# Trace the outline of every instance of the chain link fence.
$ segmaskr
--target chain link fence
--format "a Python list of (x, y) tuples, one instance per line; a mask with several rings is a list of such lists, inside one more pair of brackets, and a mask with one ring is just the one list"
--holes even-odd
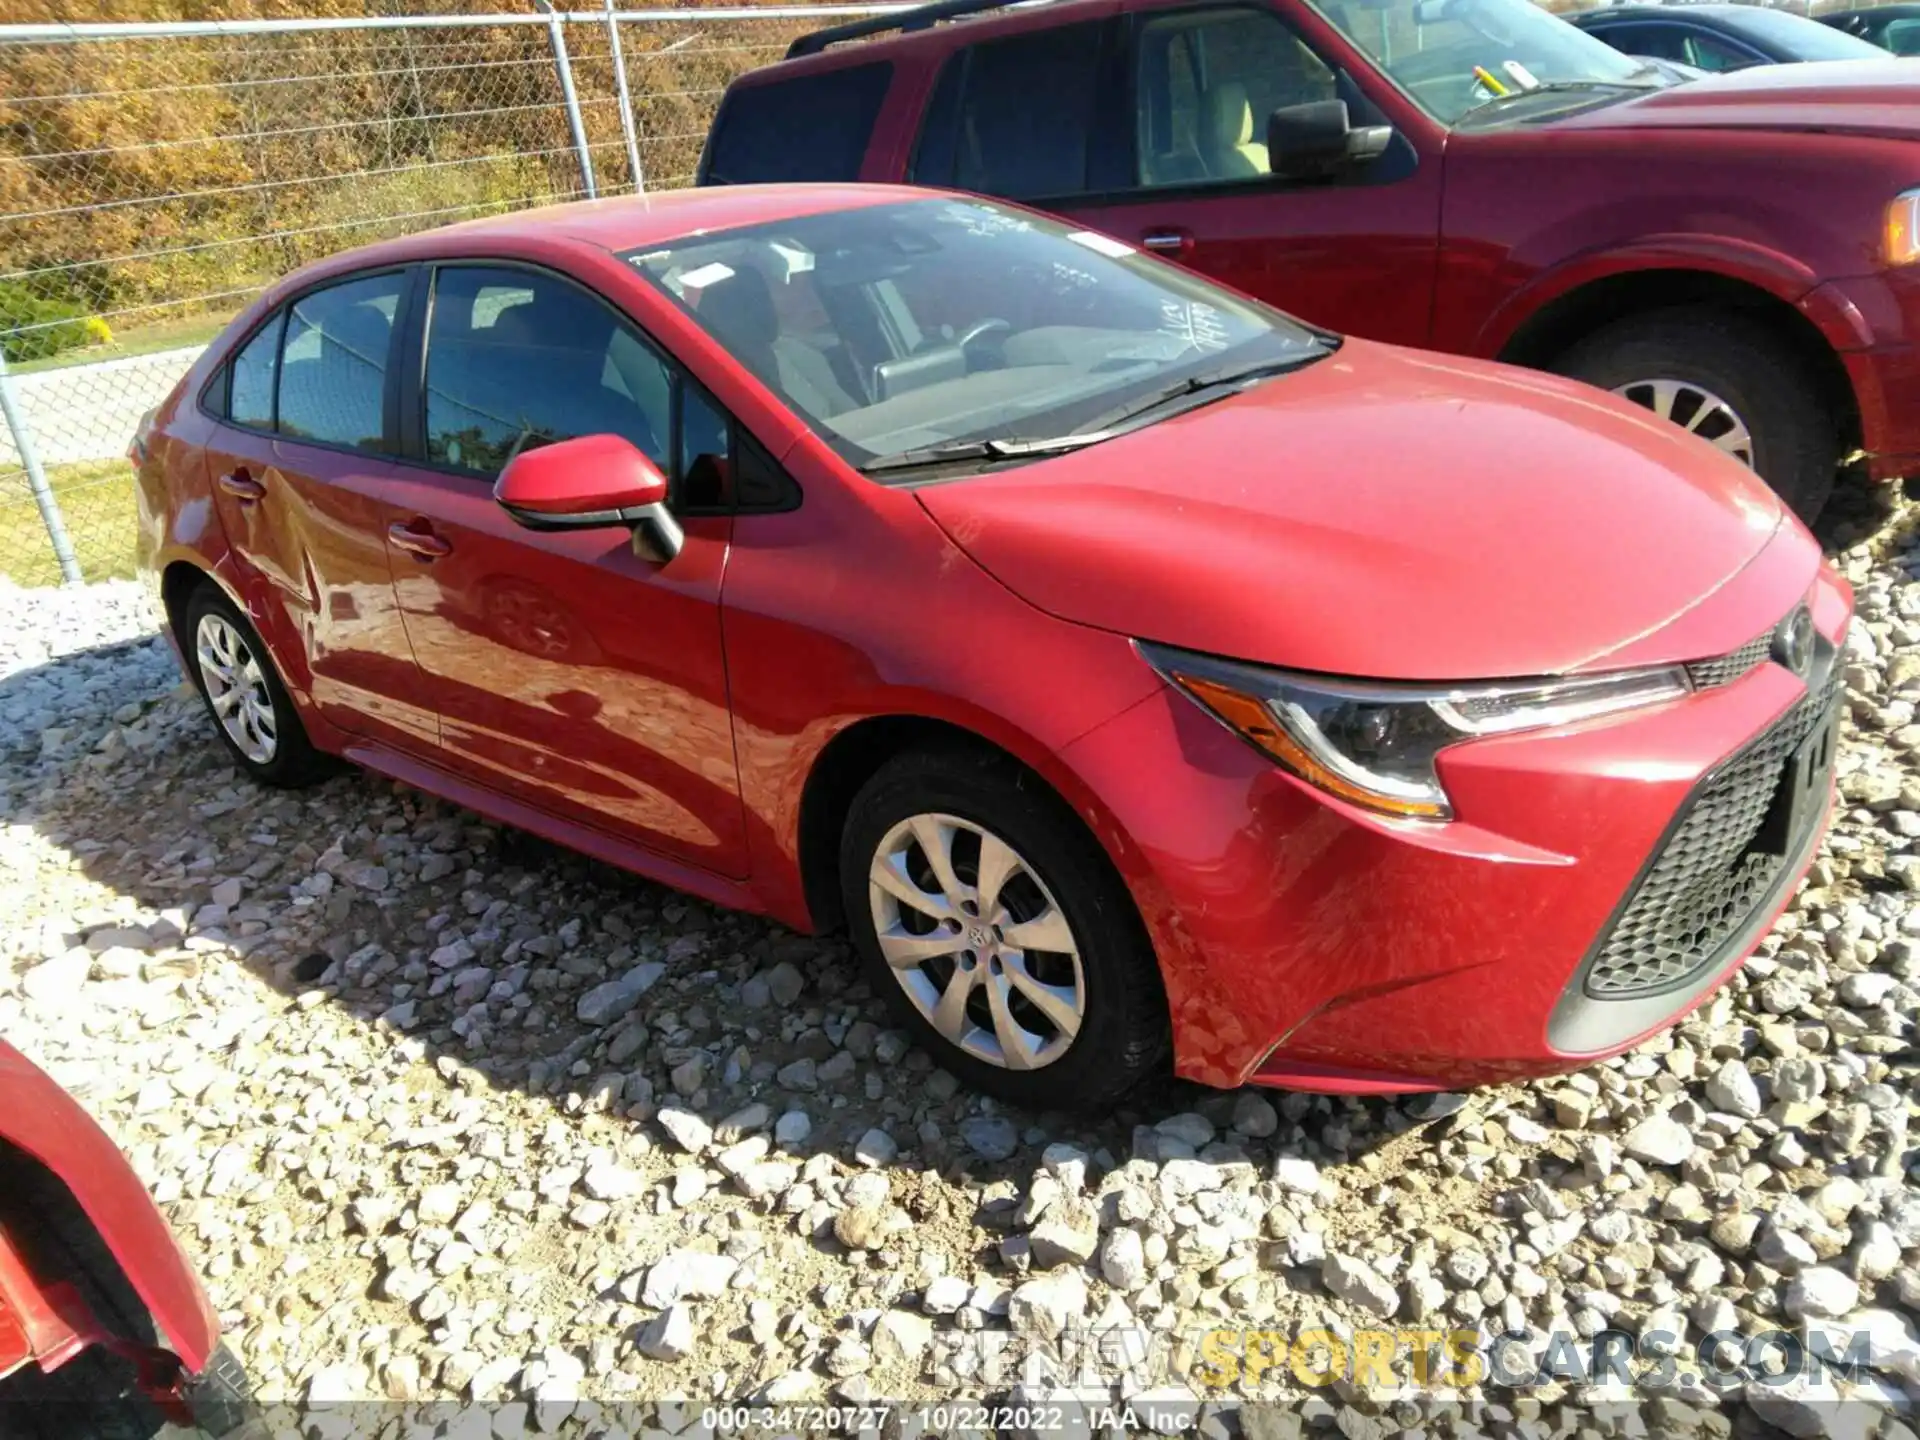
[(0, 573), (28, 586), (129, 574), (135, 510), (126, 452), (142, 415), (164, 398), (212, 336), (267, 283), (319, 256), (388, 236), (523, 207), (690, 184), (713, 107), (732, 76), (778, 58), (795, 34), (891, 6), (821, 6), (195, 23), (0, 26)]

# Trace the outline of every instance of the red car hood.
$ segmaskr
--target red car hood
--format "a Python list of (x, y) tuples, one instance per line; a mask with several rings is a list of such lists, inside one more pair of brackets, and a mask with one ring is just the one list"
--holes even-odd
[(1892, 58), (1880, 60), (1833, 61), (1760, 66), (1708, 77), (1599, 108), (1555, 123), (1553, 129), (1698, 128), (1835, 131), (1893, 137), (1920, 137), (1920, 60)]
[[(1813, 581), (1819, 554), (1810, 537), (1744, 467), (1651, 414), (1583, 385), (1508, 367), (1349, 340), (1335, 356), (1222, 402), (1053, 460), (919, 489), (924, 508), (975, 561), (1034, 606), (1068, 620), (1191, 649), (1309, 671), (1398, 679), (1464, 680), (1553, 674), (1603, 661), (1649, 663), (1705, 658), (1737, 647), (1783, 616)], [(1768, 562), (1729, 587), (1779, 533)]]

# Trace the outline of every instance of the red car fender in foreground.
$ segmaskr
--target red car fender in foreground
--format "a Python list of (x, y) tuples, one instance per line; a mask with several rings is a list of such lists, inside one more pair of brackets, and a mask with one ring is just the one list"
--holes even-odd
[(0, 1140), (42, 1165), (65, 1185), (147, 1309), (166, 1350), (158, 1351), (112, 1332), (103, 1318), (92, 1314), (69, 1277), (34, 1272), (4, 1231), (5, 1205), (0, 1202), (0, 1380), (32, 1362), (51, 1372), (91, 1345), (104, 1344), (138, 1363), (149, 1394), (170, 1389), (178, 1375), (199, 1375), (213, 1362), (218, 1346), (218, 1326), (209, 1301), (146, 1189), (112, 1141), (74, 1100), (14, 1048), (0, 1040)]

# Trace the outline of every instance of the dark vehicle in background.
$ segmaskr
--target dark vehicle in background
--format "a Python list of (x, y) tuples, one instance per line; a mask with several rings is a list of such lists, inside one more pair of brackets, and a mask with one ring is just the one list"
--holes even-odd
[(239, 1364), (219, 1339), (217, 1322), (204, 1292), (143, 1185), (112, 1142), (70, 1096), (4, 1041), (0, 1041), (0, 1435), (10, 1440), (128, 1440), (155, 1436), (266, 1440)]
[(1920, 468), (1920, 245), (1913, 228), (1920, 163), (1920, 92), (1903, 61), (1771, 68), (1676, 83), (1671, 71), (1631, 59), (1525, 0), (1086, 0), (1010, 8), (956, 0), (803, 36), (783, 62), (737, 78), (722, 102), (701, 163), (702, 184), (808, 180), (908, 181), (1016, 198), (1170, 257), (1305, 319), (1359, 336), (1554, 370), (1623, 394), (1753, 466), (1803, 517), (1816, 513), (1845, 462), (1885, 480)]
[(1819, 22), (1900, 56), (1920, 56), (1920, 4), (1906, 3), (1829, 13), (1816, 17)]
[(1885, 51), (1861, 38), (1789, 12), (1753, 4), (1619, 4), (1570, 15), (1571, 23), (1627, 55), (1682, 63), (1712, 73), (1770, 64), (1885, 59)]

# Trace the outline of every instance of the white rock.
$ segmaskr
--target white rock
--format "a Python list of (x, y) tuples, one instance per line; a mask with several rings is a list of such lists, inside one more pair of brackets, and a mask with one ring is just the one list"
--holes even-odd
[(1628, 1156), (1650, 1163), (1673, 1166), (1681, 1165), (1694, 1154), (1695, 1143), (1688, 1129), (1666, 1113), (1650, 1116), (1637, 1124), (1625, 1136), (1623, 1147)]
[(1763, 1107), (1757, 1085), (1746, 1065), (1737, 1059), (1729, 1059), (1718, 1068), (1706, 1083), (1705, 1092), (1714, 1109), (1746, 1119), (1757, 1118), (1762, 1112)]
[(1369, 1265), (1359, 1259), (1336, 1253), (1328, 1255), (1319, 1268), (1322, 1281), (1333, 1294), (1353, 1305), (1383, 1317), (1392, 1316), (1399, 1307), (1399, 1297), (1394, 1287)]
[(1109, 1232), (1101, 1246), (1099, 1258), (1103, 1278), (1116, 1289), (1130, 1293), (1145, 1283), (1147, 1272), (1143, 1243), (1140, 1234), (1131, 1227), (1119, 1226)]
[(1084, 1314), (1088, 1297), (1085, 1281), (1078, 1270), (1065, 1269), (1023, 1283), (1014, 1289), (1008, 1301), (1008, 1320), (1014, 1332), (1033, 1338), (1052, 1339), (1058, 1337), (1067, 1326), (1079, 1320)]
[(641, 1353), (649, 1358), (664, 1361), (677, 1361), (689, 1354), (695, 1343), (695, 1331), (691, 1311), (687, 1305), (674, 1303), (648, 1321), (639, 1331), (635, 1342)]
[(1782, 1298), (1782, 1306), (1788, 1315), (1796, 1319), (1808, 1317), (1829, 1318), (1846, 1315), (1858, 1305), (1860, 1296), (1859, 1286), (1853, 1279), (1837, 1269), (1825, 1266), (1814, 1266), (1801, 1271), (1788, 1286)]
[(575, 1009), (579, 1020), (589, 1025), (603, 1026), (627, 1014), (666, 971), (666, 966), (660, 962), (646, 962), (634, 967), (617, 979), (595, 987), (582, 996)]
[(729, 1257), (684, 1249), (671, 1251), (648, 1270), (640, 1298), (643, 1304), (656, 1308), (664, 1308), (679, 1300), (689, 1298), (716, 1298), (724, 1293), (738, 1269), (738, 1262)]
[(713, 1129), (706, 1120), (693, 1111), (682, 1107), (669, 1105), (661, 1107), (655, 1117), (656, 1122), (684, 1152), (697, 1155), (703, 1152), (712, 1141)]

